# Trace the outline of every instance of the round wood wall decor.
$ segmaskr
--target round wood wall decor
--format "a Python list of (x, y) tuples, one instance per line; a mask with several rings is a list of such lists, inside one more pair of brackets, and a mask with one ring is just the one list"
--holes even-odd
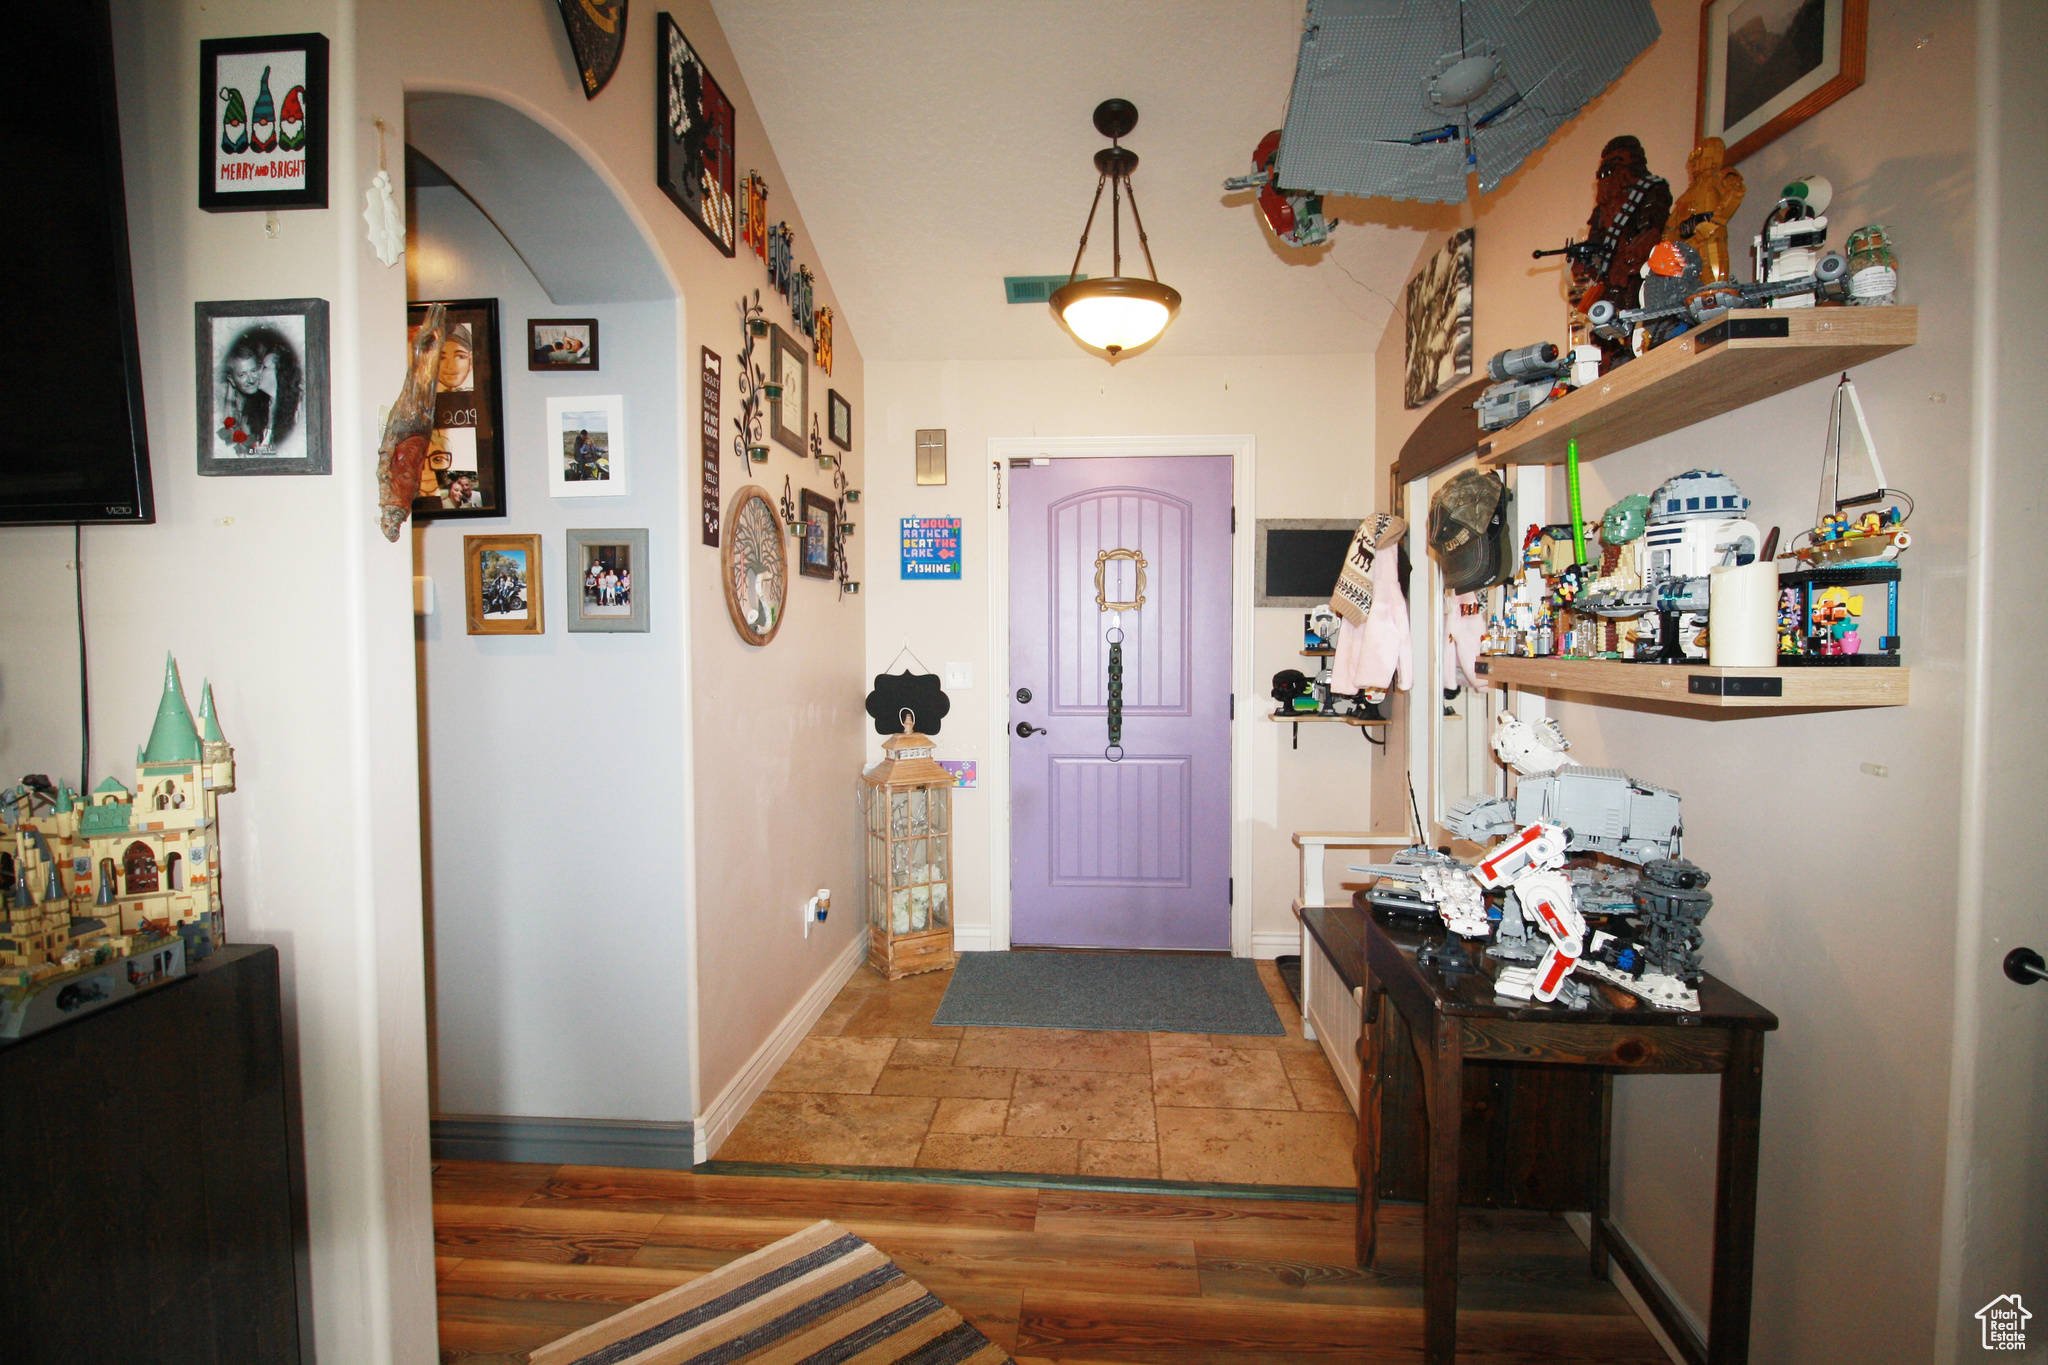
[(732, 620), (740, 636), (753, 645), (767, 645), (782, 625), (788, 580), (784, 538), (787, 532), (777, 507), (766, 489), (750, 484), (737, 491), (727, 513), (722, 557), (724, 597)]

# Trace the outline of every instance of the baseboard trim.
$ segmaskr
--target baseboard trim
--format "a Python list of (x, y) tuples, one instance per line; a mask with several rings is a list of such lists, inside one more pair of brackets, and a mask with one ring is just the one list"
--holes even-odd
[(864, 925), (841, 954), (795, 1004), (732, 1079), (697, 1118), (694, 1128), (694, 1162), (708, 1161), (847, 982), (865, 960), (868, 937)]
[(1169, 1181), (1149, 1178), (1043, 1174), (923, 1168), (838, 1166), (834, 1165), (710, 1161), (698, 1167), (696, 1174), (772, 1178), (826, 1179), (873, 1182), (964, 1185), (973, 1186), (1305, 1202), (1356, 1203), (1356, 1190), (1350, 1187), (1274, 1186), (1208, 1182)]
[(674, 1122), (475, 1115), (443, 1115), (430, 1119), (430, 1151), (433, 1159), (545, 1164), (599, 1165), (670, 1170), (689, 1169), (694, 1159), (693, 1125), (687, 1120)]
[(962, 926), (956, 925), (954, 931), (954, 946), (957, 951), (991, 951), (993, 944), (993, 932), (991, 926)]
[(1301, 952), (1301, 932), (1297, 929), (1292, 931), (1263, 931), (1252, 934), (1252, 957), (1256, 959), (1270, 959), (1287, 955), (1295, 955)]
[[(1706, 1365), (1706, 1328), (1675, 1294), (1659, 1271), (1626, 1234), (1608, 1218), (1604, 1223), (1606, 1245), (1609, 1251), (1609, 1279), (1675, 1365)], [(1591, 1216), (1582, 1212), (1566, 1212), (1563, 1219), (1584, 1244), (1591, 1246)]]

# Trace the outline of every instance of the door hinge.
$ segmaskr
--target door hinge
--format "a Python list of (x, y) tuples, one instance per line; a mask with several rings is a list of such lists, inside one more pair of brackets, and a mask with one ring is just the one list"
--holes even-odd
[(1231, 510), (1231, 533), (1235, 534), (1237, 527), (1237, 512), (1234, 504)]
[(1234, 906), (1234, 877), (1227, 878), (1228, 892), (1228, 903)]
[(1229, 715), (1230, 719), (1234, 720), (1235, 710), (1235, 698), (1233, 692), (1229, 697)]

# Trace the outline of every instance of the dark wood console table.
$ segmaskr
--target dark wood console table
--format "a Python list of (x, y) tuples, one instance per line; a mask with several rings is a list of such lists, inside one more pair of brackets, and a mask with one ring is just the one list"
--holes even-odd
[(1364, 990), (1359, 1145), (1358, 1263), (1369, 1266), (1375, 1255), (1380, 1166), (1382, 1054), (1390, 1021), (1381, 1017), (1381, 1003), (1390, 1001), (1405, 1025), (1421, 1067), (1426, 1110), (1426, 1168), (1424, 1276), (1425, 1359), (1432, 1365), (1452, 1365), (1456, 1336), (1458, 1205), (1466, 1062), (1510, 1062), (1596, 1069), (1602, 1073), (1719, 1073), (1721, 1086), (1711, 1298), (1708, 1339), (1702, 1344), (1638, 1266), (1607, 1215), (1607, 1106), (1600, 1104), (1599, 1142), (1583, 1158), (1592, 1165), (1592, 1271), (1604, 1279), (1609, 1255), (1616, 1257), (1681, 1350), (1708, 1365), (1743, 1365), (1748, 1360), (1763, 1034), (1777, 1027), (1777, 1017), (1710, 975), (1702, 982), (1700, 1012), (1684, 1014), (1653, 1009), (1620, 989), (1588, 977), (1596, 1002), (1583, 1012), (1532, 1002), (1496, 1002), (1491, 983), (1499, 964), (1483, 955), (1483, 944), (1451, 942), (1469, 969), (1446, 973), (1440, 965), (1417, 966), (1417, 949), (1444, 938), (1355, 905), (1347, 907), (1309, 907), (1302, 920), (1348, 988)]
[(70, 1365), (74, 1362), (150, 1361), (157, 1365), (276, 1365), (310, 1358), (308, 1247), (301, 1132), (294, 1070), (284, 1039), (278, 952), (268, 944), (222, 946), (184, 977), (0, 1049), (0, 1358), (12, 1365)]

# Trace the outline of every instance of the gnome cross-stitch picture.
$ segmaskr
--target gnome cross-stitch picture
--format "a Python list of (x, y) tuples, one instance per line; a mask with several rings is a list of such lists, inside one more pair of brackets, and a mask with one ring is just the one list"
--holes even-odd
[(325, 172), (326, 130), (320, 126), (326, 67), (326, 40), (317, 34), (263, 39), (228, 39), (202, 45), (202, 82), (210, 96), (206, 108), (200, 192), (202, 209), (324, 207), (326, 200)]

